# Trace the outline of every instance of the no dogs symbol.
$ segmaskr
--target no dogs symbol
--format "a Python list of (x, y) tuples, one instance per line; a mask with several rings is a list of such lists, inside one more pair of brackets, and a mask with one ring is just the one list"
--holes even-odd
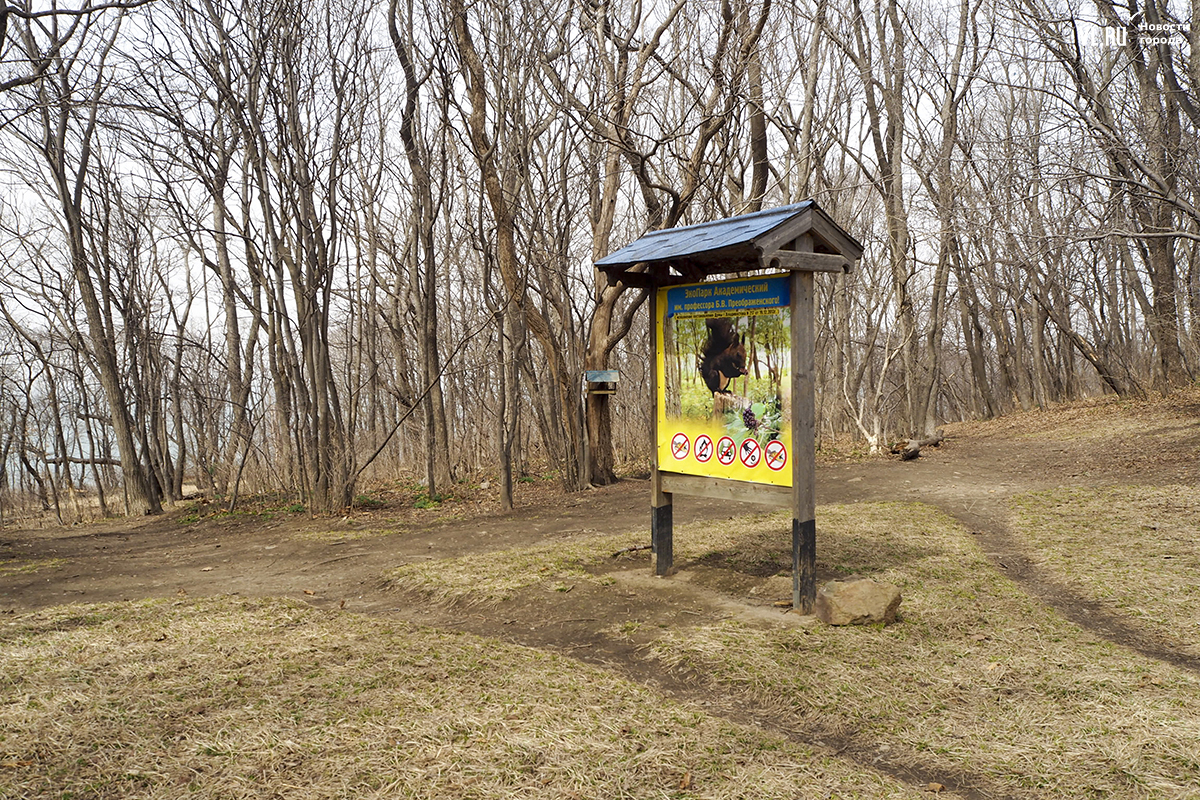
[(713, 453), (713, 444), (711, 439), (708, 435), (702, 434), (696, 437), (694, 450), (696, 460), (702, 463), (709, 461)]
[(767, 443), (765, 450), (765, 455), (767, 466), (772, 470), (778, 471), (783, 468), (787, 461), (787, 450), (783, 443), (777, 440), (773, 440)]
[(682, 432), (674, 435), (671, 446), (673, 456), (678, 460), (684, 459), (688, 454), (690, 447), (690, 443), (688, 437)]
[(743, 441), (740, 450), (740, 458), (743, 464), (749, 468), (753, 468), (758, 465), (762, 457), (762, 450), (757, 440), (750, 438)]
[(724, 436), (717, 442), (717, 459), (723, 465), (728, 466), (734, 462), (737, 448), (734, 441), (729, 436)]

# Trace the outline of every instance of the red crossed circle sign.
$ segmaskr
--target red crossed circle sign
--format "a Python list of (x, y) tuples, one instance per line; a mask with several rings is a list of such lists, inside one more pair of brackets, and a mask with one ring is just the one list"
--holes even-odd
[(748, 438), (743, 441), (741, 446), (739, 455), (742, 462), (746, 467), (751, 468), (756, 467), (759, 463), (762, 457), (762, 451), (758, 441), (752, 438)]
[(704, 433), (696, 437), (694, 445), (694, 452), (696, 460), (702, 463), (709, 461), (713, 454), (713, 443), (710, 437)]
[(717, 460), (723, 465), (727, 466), (733, 463), (736, 457), (737, 451), (736, 445), (733, 439), (728, 436), (724, 436), (717, 442)]
[(688, 438), (684, 433), (681, 432), (674, 435), (672, 440), (671, 447), (673, 456), (678, 460), (684, 459), (688, 454), (690, 447), (690, 442)]
[(786, 465), (788, 456), (786, 448), (784, 444), (776, 439), (768, 442), (765, 448), (765, 457), (767, 465), (771, 470), (779, 471)]

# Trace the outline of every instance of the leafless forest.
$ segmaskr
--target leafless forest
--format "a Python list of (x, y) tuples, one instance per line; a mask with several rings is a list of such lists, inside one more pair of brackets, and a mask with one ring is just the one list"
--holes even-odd
[[(854, 274), (818, 278), (818, 435), (877, 446), (892, 436), (925, 433), (941, 421), (988, 416), (1103, 392), (1133, 397), (1193, 382), (1200, 373), (1200, 64), (1192, 3), (1034, 0), (672, 0), (563, 0), (157, 0), (64, 7), (18, 0), (0, 15), (0, 511), (45, 509), (66, 523), (96, 512), (153, 513), (194, 486), (232, 508), (247, 493), (276, 492), (323, 512), (346, 507), (369, 482), (418, 475), (434, 498), (460, 478), (531, 469), (557, 474), (567, 489), (614, 480), (614, 470), (649, 455), (648, 342), (644, 293), (604, 283), (591, 262), (647, 232), (813, 198), (867, 248)], [(583, 369), (620, 368), (618, 394), (587, 396)]]

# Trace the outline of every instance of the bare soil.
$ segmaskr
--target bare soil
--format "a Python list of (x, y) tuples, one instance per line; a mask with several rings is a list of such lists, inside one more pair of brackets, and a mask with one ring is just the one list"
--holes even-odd
[[(519, 485), (515, 513), (499, 515), (494, 491), (475, 489), (469, 499), (426, 510), (412, 508), (408, 498), (385, 500), (383, 507), (326, 520), (287, 512), (195, 517), (193, 507), (143, 519), (111, 520), (84, 526), (0, 530), (0, 613), (13, 614), (70, 602), (99, 602), (182, 595), (282, 596), (302, 599), (316, 606), (399, 617), (414, 622), (494, 636), (601, 664), (718, 714), (821, 745), (921, 785), (936, 780), (966, 796), (997, 797), (985, 775), (927, 775), (919, 764), (881, 762), (869, 743), (804, 728), (776, 709), (750, 707), (725, 694), (706, 691), (704, 676), (667, 671), (645, 657), (635, 637), (615, 638), (603, 631), (622, 619), (648, 625), (693, 624), (698, 619), (733, 615), (787, 624), (812, 624), (774, 606), (779, 597), (753, 591), (777, 566), (677, 561), (678, 573), (666, 580), (652, 578), (646, 552), (612, 560), (616, 592), (582, 581), (552, 593), (530, 593), (493, 605), (441, 606), (389, 586), (386, 573), (402, 563), (532, 545), (589, 532), (628, 533), (630, 547), (648, 542), (649, 481), (632, 480), (567, 496), (547, 482)], [(908, 463), (896, 457), (855, 457), (826, 453), (818, 461), (818, 504), (914, 500), (936, 505), (976, 534), (991, 560), (1031, 595), (1097, 635), (1153, 658), (1199, 673), (1199, 660), (1070, 590), (1037, 567), (1012, 530), (1007, 500), (1020, 493), (1065, 486), (1196, 485), (1200, 478), (1200, 392), (1192, 391), (1163, 400), (1131, 404), (1108, 399), (987, 422), (946, 426), (947, 441)], [(675, 522), (712, 521), (764, 511), (761, 506), (676, 497)], [(34, 571), (17, 567), (50, 559), (53, 565)]]

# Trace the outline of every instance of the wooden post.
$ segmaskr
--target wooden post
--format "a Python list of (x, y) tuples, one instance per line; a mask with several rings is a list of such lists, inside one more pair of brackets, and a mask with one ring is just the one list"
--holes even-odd
[(659, 304), (657, 287), (651, 287), (649, 300), (651, 340), (651, 394), (652, 422), (651, 431), (653, 462), (651, 481), (651, 546), (654, 557), (656, 575), (663, 576), (670, 574), (673, 566), (673, 509), (672, 494), (662, 490), (662, 481), (658, 459), (658, 445), (659, 437), (657, 408), (659, 387), (658, 366), (661, 344), (658, 333)]
[[(816, 596), (815, 555), (816, 545), (815, 512), (815, 382), (814, 273), (810, 271), (791, 272), (791, 422), (792, 506), (793, 609), (803, 614), (812, 614)], [(812, 237), (806, 234), (796, 240), (796, 252), (812, 253)]]

